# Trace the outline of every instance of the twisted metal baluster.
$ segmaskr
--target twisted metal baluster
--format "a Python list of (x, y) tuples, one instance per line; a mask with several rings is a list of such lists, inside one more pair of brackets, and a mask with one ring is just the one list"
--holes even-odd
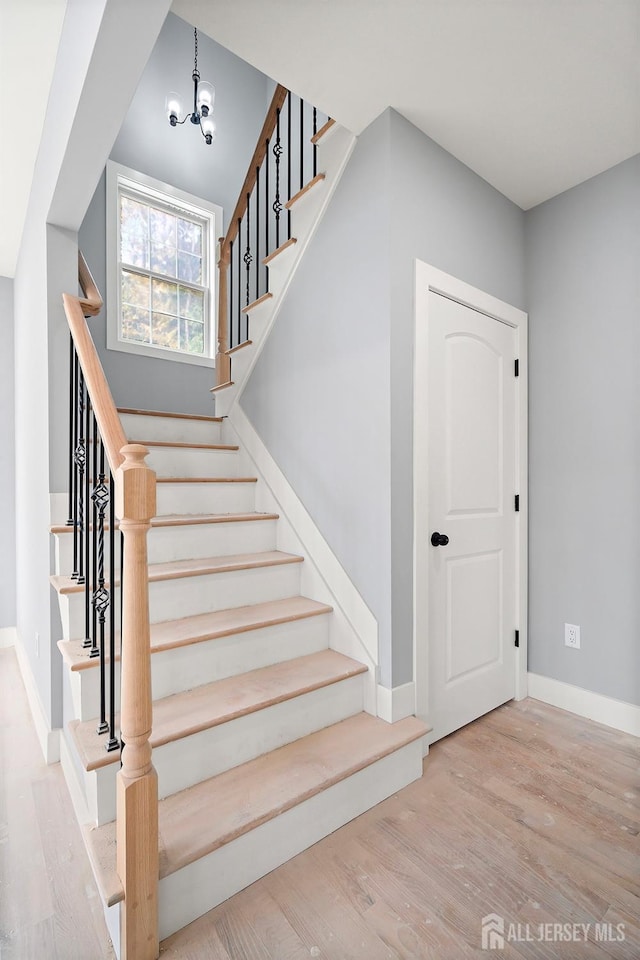
[(106, 720), (106, 674), (105, 651), (105, 626), (106, 612), (110, 605), (110, 596), (105, 587), (104, 538), (105, 512), (110, 500), (109, 489), (105, 481), (105, 465), (104, 446), (100, 437), (99, 444), (100, 451), (98, 481), (94, 487), (92, 498), (96, 517), (97, 549), (96, 580), (93, 596), (93, 606), (98, 619), (98, 650), (100, 658), (100, 720), (97, 732), (102, 734), (108, 731), (109, 726)]
[(283, 208), (280, 198), (280, 160), (283, 150), (280, 137), (280, 109), (278, 109), (276, 116), (276, 139), (273, 148), (273, 152), (275, 159), (275, 199), (272, 208), (275, 215), (276, 225), (276, 242), (275, 247), (277, 250), (280, 244), (279, 241), (280, 216)]

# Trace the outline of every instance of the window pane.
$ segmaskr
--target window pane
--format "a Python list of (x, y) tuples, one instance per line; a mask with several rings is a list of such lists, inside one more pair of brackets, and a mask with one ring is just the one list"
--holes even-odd
[(175, 283), (153, 279), (152, 282), (152, 308), (156, 311), (168, 314), (177, 315), (178, 311), (178, 285)]
[(202, 229), (201, 225), (190, 221), (179, 218), (177, 222), (178, 240), (178, 249), (187, 252), (201, 256), (202, 252)]
[(147, 309), (149, 308), (149, 278), (123, 270), (122, 273), (122, 302)]
[(182, 320), (183, 340), (182, 345), (182, 349), (195, 354), (203, 354), (205, 346), (204, 343), (204, 324), (187, 320)]
[(148, 243), (146, 238), (133, 238), (122, 242), (120, 258), (123, 263), (128, 265), (135, 266), (145, 269), (149, 268), (149, 252)]
[(180, 251), (178, 253), (178, 278), (187, 282), (202, 284), (202, 261), (201, 257)]
[(120, 222), (120, 233), (121, 241), (120, 258), (122, 262), (148, 269), (148, 208), (144, 205), (126, 197), (121, 197)]
[(151, 268), (154, 272), (173, 277), (176, 277), (176, 248), (162, 244), (151, 243)]
[(152, 323), (152, 340), (153, 344), (167, 348), (174, 349), (178, 349), (178, 319), (164, 314), (154, 313)]
[(174, 247), (176, 246), (176, 216), (157, 209), (151, 208), (149, 215), (149, 232), (151, 241), (157, 243), (162, 243)]
[(180, 286), (180, 316), (197, 321), (202, 322), (204, 318), (204, 297), (203, 292), (193, 290)]
[(140, 342), (150, 342), (150, 316), (148, 311), (126, 304), (122, 308), (122, 324), (121, 333), (123, 338)]

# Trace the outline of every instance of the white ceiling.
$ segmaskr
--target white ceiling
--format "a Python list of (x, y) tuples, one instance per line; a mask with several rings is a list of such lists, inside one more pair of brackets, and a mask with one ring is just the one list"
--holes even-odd
[(314, 103), (358, 134), (386, 107), (391, 106), (525, 210), (640, 152), (640, 0), (174, 0), (173, 10), (244, 59)]
[(0, 144), (0, 276), (14, 276), (22, 231), (45, 114), (67, 0), (0, 0), (0, 115), (2, 119)]
[[(303, 96), (358, 133), (390, 105), (525, 210), (640, 152), (640, 0), (174, 0), (173, 10), (237, 54)], [(0, 275), (13, 276), (67, 0), (0, 0), (0, 185)]]

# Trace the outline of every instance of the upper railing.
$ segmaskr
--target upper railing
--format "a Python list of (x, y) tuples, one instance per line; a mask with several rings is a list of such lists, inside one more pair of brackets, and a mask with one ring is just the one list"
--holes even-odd
[(218, 331), (218, 345), (216, 359), (216, 384), (220, 386), (231, 381), (232, 352), (249, 342), (249, 313), (269, 292), (268, 272), (270, 260), (286, 245), (292, 243), (290, 205), (317, 175), (317, 148), (315, 140), (319, 124), (328, 119), (315, 108), (279, 84), (273, 96), (225, 236), (219, 240)]
[[(150, 742), (152, 715), (147, 540), (150, 521), (156, 511), (156, 474), (145, 464), (146, 447), (128, 443), (85, 317), (98, 314), (103, 301), (81, 253), (78, 277), (83, 296), (62, 295), (70, 332), (69, 473), (69, 502), (68, 525), (73, 526), (74, 580), (84, 588), (84, 645), (88, 657), (99, 659), (100, 689), (99, 718), (96, 736), (104, 736), (105, 750), (121, 750), (121, 767), (117, 779), (117, 869), (125, 891), (121, 919), (121, 955), (124, 960), (154, 960), (158, 955), (157, 896), (158, 876), (157, 777), (153, 767)], [(120, 716), (116, 715), (116, 660), (120, 658)], [(119, 577), (116, 572), (118, 545), (120, 554)]]

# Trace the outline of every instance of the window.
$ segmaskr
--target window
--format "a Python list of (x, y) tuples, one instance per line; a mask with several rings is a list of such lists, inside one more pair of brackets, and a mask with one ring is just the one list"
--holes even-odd
[(222, 212), (221, 208), (109, 161), (107, 177), (108, 348), (193, 363), (212, 365), (215, 340), (214, 262), (216, 227), (222, 233)]

